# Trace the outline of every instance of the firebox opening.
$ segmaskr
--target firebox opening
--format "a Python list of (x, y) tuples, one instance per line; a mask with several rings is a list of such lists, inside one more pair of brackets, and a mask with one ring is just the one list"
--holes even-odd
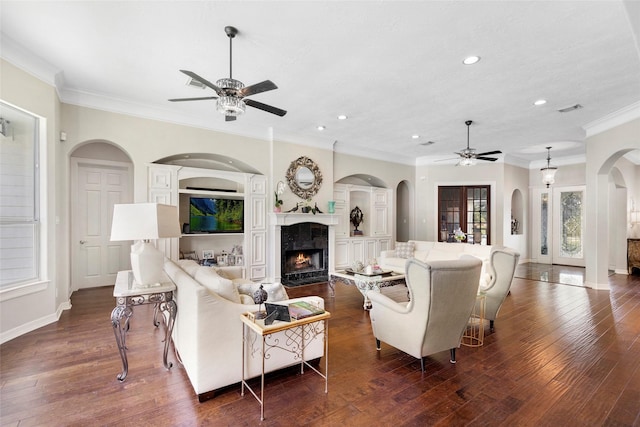
[(295, 286), (321, 282), (328, 281), (328, 258), (329, 254), (328, 241), (328, 226), (320, 224), (307, 222), (282, 227), (281, 244), (281, 283), (286, 286)]

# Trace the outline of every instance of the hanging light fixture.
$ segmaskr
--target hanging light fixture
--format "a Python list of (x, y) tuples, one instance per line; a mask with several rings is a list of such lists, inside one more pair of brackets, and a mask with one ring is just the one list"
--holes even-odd
[(547, 166), (541, 169), (542, 177), (542, 181), (548, 189), (551, 183), (552, 185), (555, 181), (554, 175), (557, 171), (557, 167), (550, 167), (550, 151), (551, 147), (546, 147), (547, 151), (548, 149)]
[[(227, 33), (229, 40), (229, 78), (220, 79), (216, 82), (216, 86), (220, 87), (225, 93), (238, 92), (244, 88), (244, 84), (241, 82), (232, 78), (232, 62), (233, 58), (232, 53), (232, 42), (238, 30), (233, 27), (225, 27), (225, 32)], [(226, 95), (228, 96), (220, 96), (217, 101), (216, 106), (217, 111), (227, 116), (235, 117), (245, 113), (246, 105), (241, 97)]]

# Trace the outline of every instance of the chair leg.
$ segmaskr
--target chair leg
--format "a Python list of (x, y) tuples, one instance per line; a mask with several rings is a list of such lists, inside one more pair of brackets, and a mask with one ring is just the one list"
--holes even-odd
[(457, 363), (456, 362), (456, 350), (457, 349), (454, 348), (450, 349), (450, 362), (453, 364)]
[(380, 340), (376, 338), (376, 348), (379, 352), (381, 349), (381, 344)]
[(420, 358), (421, 362), (421, 370), (424, 374), (425, 369), (424, 368), (424, 357), (422, 357)]
[(494, 332), (494, 320), (490, 320), (490, 332)]

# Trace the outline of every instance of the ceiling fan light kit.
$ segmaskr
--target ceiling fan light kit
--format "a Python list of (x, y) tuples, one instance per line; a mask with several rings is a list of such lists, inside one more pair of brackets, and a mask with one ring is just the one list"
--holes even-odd
[(467, 127), (467, 147), (460, 152), (456, 152), (460, 159), (457, 165), (462, 166), (472, 166), (476, 164), (478, 159), (479, 160), (489, 161), (493, 162), (497, 160), (497, 158), (491, 157), (485, 157), (489, 155), (500, 154), (503, 153), (499, 150), (489, 151), (491, 152), (476, 153), (474, 148), (470, 148), (469, 144), (470, 136), (470, 127), (473, 122), (474, 121), (468, 120), (464, 122)]
[(264, 81), (247, 87), (240, 81), (233, 79), (232, 74), (232, 41), (239, 31), (234, 27), (226, 26), (225, 31), (229, 39), (229, 77), (220, 79), (214, 84), (193, 72), (186, 70), (179, 70), (188, 76), (193, 80), (215, 91), (218, 96), (169, 99), (169, 101), (174, 102), (216, 99), (216, 110), (225, 116), (225, 121), (233, 121), (238, 116), (244, 113), (247, 105), (281, 117), (286, 115), (287, 111), (250, 99), (244, 99), (245, 97), (272, 90), (277, 89), (277, 86), (269, 80)]

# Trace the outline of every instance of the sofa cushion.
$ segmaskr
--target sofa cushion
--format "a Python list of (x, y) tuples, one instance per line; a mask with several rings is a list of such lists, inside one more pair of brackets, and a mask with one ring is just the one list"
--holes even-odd
[(218, 275), (214, 268), (206, 267), (200, 267), (196, 272), (194, 278), (202, 285), (209, 290), (234, 303), (241, 303), (240, 296), (236, 287), (232, 281)]
[(416, 249), (414, 252), (414, 253), (413, 257), (423, 262), (427, 260), (427, 257), (430, 251), (428, 250), (420, 250)]
[(288, 295), (284, 287), (281, 283), (263, 283), (250, 282), (238, 284), (237, 289), (240, 294), (247, 295), (252, 298), (254, 293), (260, 286), (262, 284), (265, 291), (267, 291), (268, 296), (267, 301), (271, 302), (275, 302), (284, 300), (289, 299)]
[(415, 245), (413, 242), (396, 242), (395, 250), (396, 254), (396, 257), (405, 259), (412, 258), (413, 256)]
[(443, 261), (456, 259), (458, 258), (458, 254), (450, 252), (438, 250), (439, 249), (432, 249), (428, 254), (426, 260), (427, 262), (434, 261)]
[(245, 305), (251, 305), (255, 304), (253, 299), (251, 296), (243, 294), (240, 294), (241, 303)]
[(177, 261), (177, 263), (184, 271), (192, 277), (194, 277), (196, 272), (201, 266), (195, 261), (193, 260), (181, 259)]

